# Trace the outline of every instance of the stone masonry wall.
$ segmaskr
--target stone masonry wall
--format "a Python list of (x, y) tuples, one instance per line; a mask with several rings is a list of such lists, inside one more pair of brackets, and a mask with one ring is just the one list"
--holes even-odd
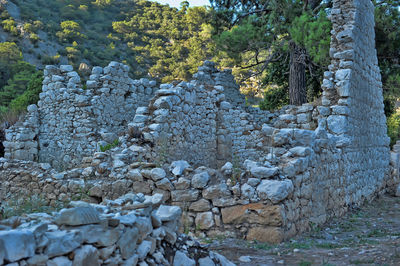
[[(118, 146), (105, 152), (98, 152), (84, 159), (85, 167), (52, 175), (51, 182), (70, 182), (70, 177), (87, 180), (89, 197), (97, 199), (131, 191), (148, 194), (161, 193), (169, 203), (183, 207), (187, 225), (193, 231), (207, 235), (223, 233), (252, 240), (278, 242), (309, 229), (312, 224), (322, 224), (332, 217), (343, 215), (348, 209), (361, 204), (388, 190), (387, 186), (398, 184), (398, 176), (390, 178), (390, 154), (383, 107), (382, 87), (374, 44), (374, 9), (370, 0), (334, 0), (331, 15), (333, 31), (331, 50), (332, 63), (324, 74), (322, 103), (319, 107), (308, 104), (298, 107), (288, 106), (274, 113), (244, 107), (224, 95), (233, 88), (232, 77), (227, 71), (219, 72), (212, 62), (206, 61), (192, 81), (175, 85), (163, 84), (147, 105), (133, 110), (127, 118), (96, 121), (96, 115), (84, 117), (87, 107), (94, 114), (93, 105), (78, 105), (85, 99), (95, 99), (90, 88), (98, 83), (94, 77), (88, 83), (88, 91), (75, 89), (71, 108), (78, 108), (80, 113), (70, 123), (77, 134), (59, 139), (62, 158), (65, 163), (65, 149), (81, 154), (78, 147), (63, 147), (61, 140), (79, 137), (80, 129), (84, 129), (82, 135), (92, 125), (98, 125), (92, 130), (111, 142), (116, 136), (112, 129), (122, 130), (126, 119), (129, 131), (120, 137)], [(40, 130), (26, 121), (9, 130), (6, 145), (9, 154), (24, 153), (26, 149), (41, 156), (43, 142)], [(43, 120), (41, 103), (38, 110), (31, 105), (27, 118), (41, 120), (40, 125), (64, 130), (65, 126), (50, 118)], [(21, 177), (18, 169), (8, 170), (3, 166), (2, 172), (25, 181), (35, 177)], [(7, 179), (1, 186), (9, 196), (16, 182)], [(90, 135), (86, 135), (85, 144), (94, 146), (87, 150), (94, 151), (96, 142), (90, 143)], [(398, 156), (392, 155), (392, 168), (398, 167)], [(83, 140), (65, 142), (80, 144)], [(58, 189), (55, 196), (58, 200), (61, 194)], [(208, 169), (223, 166), (219, 171)], [(39, 149), (34, 145), (37, 138)]]
[(58, 169), (63, 169), (80, 164), (83, 157), (91, 155), (98, 150), (99, 145), (105, 145), (117, 139), (119, 134), (126, 130), (126, 126), (134, 117), (136, 108), (146, 105), (156, 90), (156, 82), (145, 79), (133, 80), (128, 77), (129, 67), (116, 62), (111, 62), (106, 68), (94, 67), (91, 75), (86, 84), (87, 89), (81, 88), (81, 79), (71, 66), (66, 65), (59, 68), (54, 66), (47, 66), (44, 72), (45, 77), (38, 107), (32, 105), (28, 109), (28, 116), (22, 127), (18, 124), (7, 131), (5, 146), (5, 157), (13, 159), (38, 160), (42, 162), (48, 162)]

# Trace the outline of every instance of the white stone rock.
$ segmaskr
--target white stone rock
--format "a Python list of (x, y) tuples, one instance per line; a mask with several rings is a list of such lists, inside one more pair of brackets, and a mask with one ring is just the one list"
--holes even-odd
[(162, 221), (173, 221), (180, 217), (180, 216), (182, 213), (181, 208), (177, 206), (170, 206), (162, 205), (157, 209), (156, 214), (160, 219)]
[(164, 169), (160, 168), (155, 168), (151, 170), (150, 175), (150, 176), (153, 181), (157, 181), (162, 179), (166, 177), (166, 171), (165, 173)]
[(179, 251), (176, 251), (173, 262), (173, 266), (195, 266), (196, 264), (195, 260), (191, 259), (184, 253), (178, 250)]
[(327, 118), (328, 129), (333, 133), (336, 134), (341, 134), (346, 133), (347, 127), (347, 119), (345, 116), (337, 115), (332, 115)]
[(59, 213), (55, 220), (57, 224), (71, 225), (75, 226), (78, 225), (93, 224), (98, 223), (100, 222), (100, 218), (98, 212), (92, 207), (78, 207), (76, 208), (66, 209), (62, 209)]
[(74, 231), (69, 232), (63, 231), (55, 231), (53, 232), (46, 232), (44, 236), (48, 239), (48, 243), (44, 252), (44, 253), (50, 257), (58, 256), (66, 254), (72, 251), (80, 246), (83, 240), (80, 232)]
[(137, 253), (140, 260), (143, 260), (149, 253), (152, 247), (152, 242), (150, 241), (145, 240), (138, 246), (137, 251)]
[(206, 230), (212, 228), (210, 227), (214, 226), (214, 221), (212, 212), (206, 212), (202, 213), (198, 213), (196, 216), (195, 222), (197, 227), (202, 230)]
[(187, 161), (181, 160), (180, 161), (176, 161), (172, 162), (169, 169), (173, 174), (173, 175), (177, 176), (181, 176), (185, 170), (186, 169), (190, 167), (189, 163)]
[(257, 166), (251, 168), (250, 171), (253, 176), (257, 178), (269, 178), (275, 176), (277, 173), (278, 175), (279, 170), (277, 167), (273, 167), (269, 168), (267, 167)]
[(67, 257), (63, 256), (59, 257), (57, 257), (52, 259), (47, 262), (46, 266), (72, 266), (72, 261), (70, 261)]
[(192, 187), (197, 188), (204, 188), (208, 183), (210, 179), (210, 177), (207, 171), (206, 171), (193, 175), (191, 182), (192, 186)]
[(287, 180), (278, 181), (276, 180), (262, 180), (260, 185), (257, 187), (257, 191), (260, 198), (263, 199), (267, 199), (271, 200), (274, 204), (279, 202), (283, 200), (292, 192), (294, 188), (292, 182), (292, 181), (287, 179)]
[(34, 255), (35, 251), (36, 245), (33, 233), (27, 230), (11, 230), (7, 231), (0, 231), (0, 248), (3, 252), (0, 252), (0, 261), (2, 261), (2, 256), (6, 260), (10, 262), (17, 261), (21, 259), (30, 257)]
[(60, 65), (60, 70), (63, 72), (68, 72), (73, 71), (73, 66), (69, 65)]
[(78, 249), (74, 252), (75, 256), (74, 255), (73, 265), (75, 266), (100, 265), (99, 260), (99, 254), (98, 250), (94, 247), (90, 245), (85, 245)]
[(226, 162), (224, 165), (223, 167), (222, 165), (221, 172), (226, 175), (231, 175), (233, 171), (233, 164), (231, 162)]

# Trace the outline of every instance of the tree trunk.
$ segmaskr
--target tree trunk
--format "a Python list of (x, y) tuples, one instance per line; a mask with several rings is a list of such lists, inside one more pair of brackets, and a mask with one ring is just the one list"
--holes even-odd
[(290, 63), (289, 84), (289, 88), (290, 104), (295, 105), (301, 105), (307, 102), (306, 85), (305, 59), (306, 52), (305, 49), (297, 45), (293, 41), (290, 44)]

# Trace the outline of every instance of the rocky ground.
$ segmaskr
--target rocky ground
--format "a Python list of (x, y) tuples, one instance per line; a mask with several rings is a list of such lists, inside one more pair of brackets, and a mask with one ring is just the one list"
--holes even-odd
[(222, 236), (215, 239), (205, 239), (204, 242), (208, 242), (213, 250), (219, 252), (238, 265), (300, 265), (304, 266), (313, 265), (400, 265), (400, 198), (385, 195), (359, 209), (352, 210), (344, 217), (335, 219), (321, 228), (317, 227), (307, 234), (278, 245), (272, 245), (241, 240), (226, 239)]

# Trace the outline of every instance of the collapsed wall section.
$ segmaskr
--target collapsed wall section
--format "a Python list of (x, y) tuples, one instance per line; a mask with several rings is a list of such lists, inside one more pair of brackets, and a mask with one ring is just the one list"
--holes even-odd
[(146, 105), (157, 89), (156, 82), (145, 79), (133, 80), (128, 76), (129, 67), (116, 62), (111, 62), (106, 68), (94, 67), (85, 87), (81, 86), (81, 79), (77, 72), (73, 71), (72, 66), (65, 65), (60, 67), (47, 66), (44, 72), (44, 78), (42, 92), (37, 106), (29, 106), (27, 117), (24, 121), (7, 130), (5, 146), (5, 157), (10, 159), (37, 160), (50, 163), (57, 169), (64, 169), (81, 164), (83, 158), (91, 155), (98, 150), (99, 146), (114, 142), (122, 132), (126, 130), (126, 124), (134, 119), (136, 107)]

